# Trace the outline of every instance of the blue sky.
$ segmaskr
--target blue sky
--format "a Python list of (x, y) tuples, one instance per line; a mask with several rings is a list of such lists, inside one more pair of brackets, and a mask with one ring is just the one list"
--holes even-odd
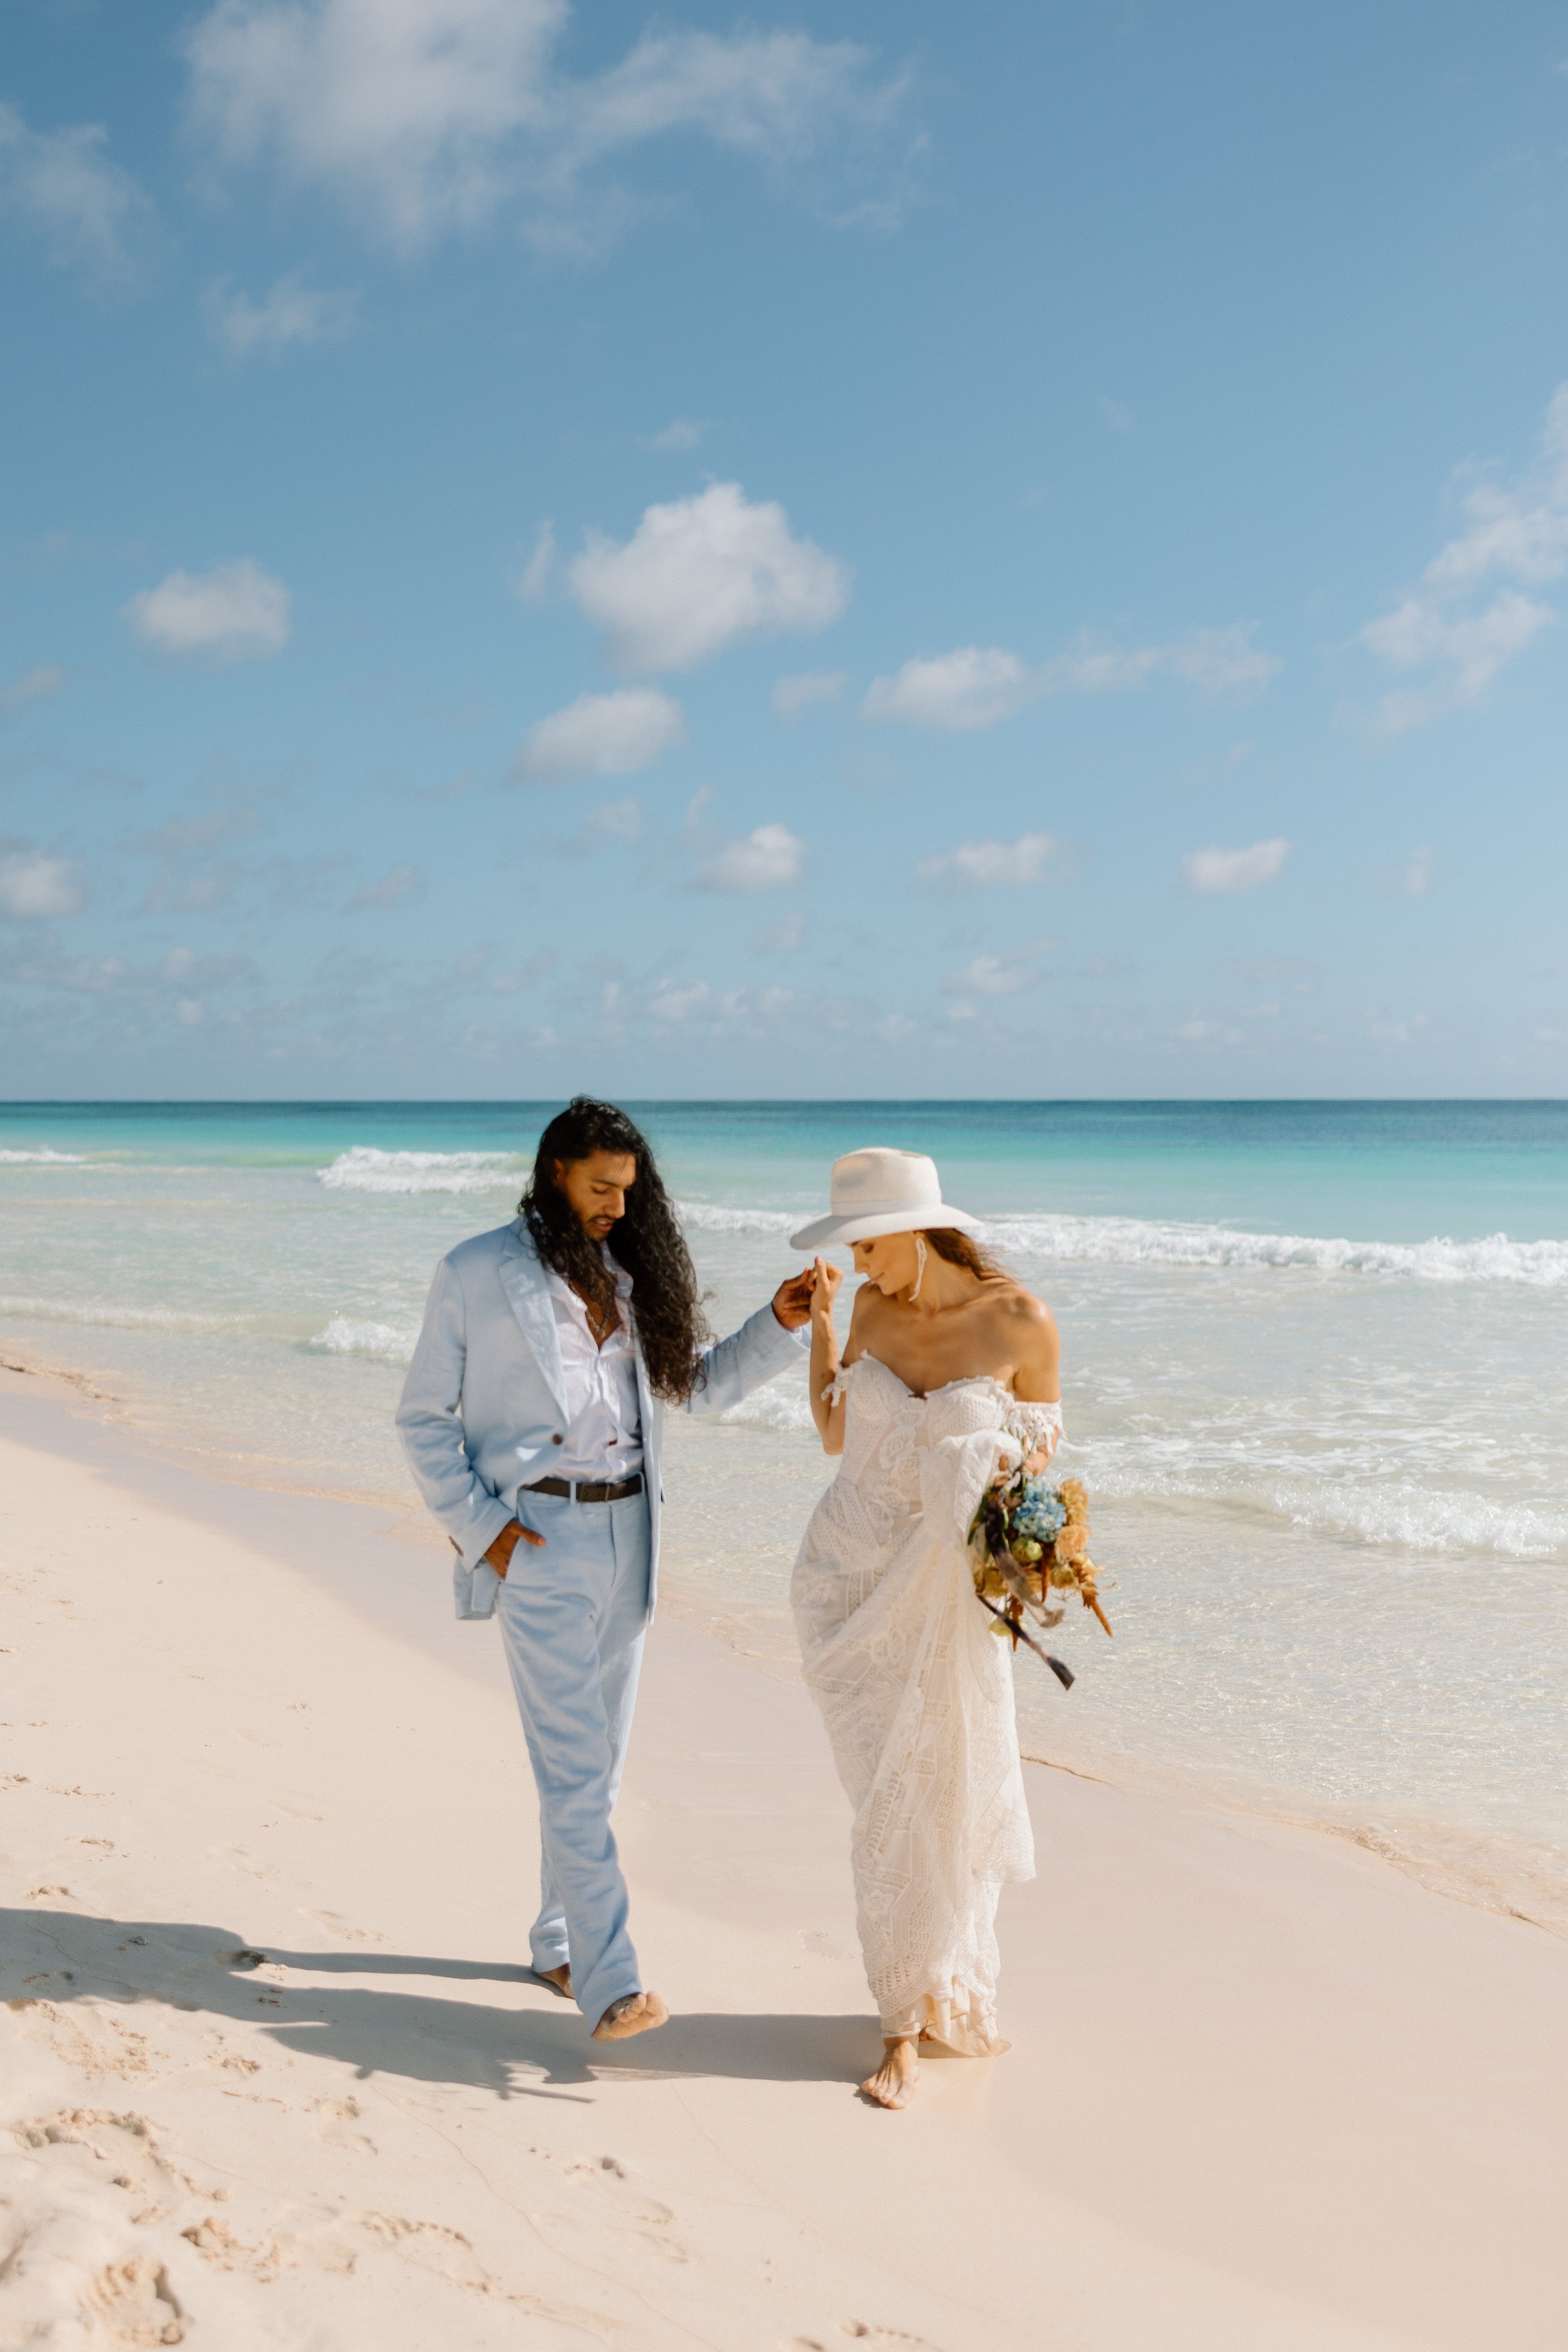
[(561, 0), (226, 0), (216, 7), (13, 0), (0, 70), (0, 392), (8, 485), (0, 532), (0, 1092), (15, 1096), (1094, 1095), (1563, 1094), (1568, 1068), (1564, 762), (1568, 734), (1568, 17), (1542, 6), (868, 6), (569, 10)]

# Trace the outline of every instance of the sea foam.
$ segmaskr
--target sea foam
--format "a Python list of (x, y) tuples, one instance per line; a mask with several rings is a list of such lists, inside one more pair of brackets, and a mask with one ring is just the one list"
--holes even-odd
[(995, 1220), (984, 1227), (984, 1238), (1000, 1251), (1044, 1259), (1201, 1268), (1291, 1268), (1328, 1275), (1385, 1276), (1440, 1284), (1504, 1283), (1545, 1288), (1568, 1286), (1568, 1241), (1512, 1242), (1503, 1233), (1468, 1242), (1438, 1237), (1412, 1244), (1244, 1232), (1219, 1225), (1038, 1213)]
[(83, 1155), (63, 1153), (43, 1147), (36, 1149), (0, 1149), (0, 1165), (60, 1165), (79, 1166), (84, 1164)]
[(411, 1360), (418, 1334), (416, 1328), (401, 1329), (378, 1321), (335, 1316), (306, 1343), (310, 1351), (332, 1355), (345, 1355), (405, 1365)]
[(511, 1152), (466, 1152), (389, 1151), (360, 1146), (340, 1154), (330, 1165), (316, 1171), (319, 1181), (327, 1189), (388, 1194), (448, 1193), (465, 1194), (519, 1190), (530, 1165)]

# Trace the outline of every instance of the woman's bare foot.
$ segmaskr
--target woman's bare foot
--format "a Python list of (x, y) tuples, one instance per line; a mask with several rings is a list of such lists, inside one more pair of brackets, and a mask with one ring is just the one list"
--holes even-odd
[(544, 1969), (532, 1969), (531, 1972), (537, 1980), (548, 1986), (564, 1999), (570, 2000), (574, 1998), (570, 1965), (563, 1964), (557, 1967)]
[(626, 1996), (612, 2003), (593, 2030), (593, 2038), (603, 2041), (618, 2040), (660, 2027), (668, 2021), (669, 2012), (663, 2000), (655, 1992), (640, 1992)]
[(879, 2068), (858, 2086), (861, 2094), (869, 2103), (890, 2109), (900, 2109), (909, 2104), (919, 2079), (915, 2041), (906, 2037), (886, 2040), (884, 2059)]

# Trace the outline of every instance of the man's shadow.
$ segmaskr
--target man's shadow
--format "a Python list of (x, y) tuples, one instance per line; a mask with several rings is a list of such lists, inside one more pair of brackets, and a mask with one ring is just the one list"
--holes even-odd
[[(656, 2034), (608, 2045), (592, 2042), (586, 2021), (519, 1965), (362, 1951), (321, 1953), (249, 1947), (233, 1931), (180, 1922), (128, 1923), (41, 1908), (0, 1910), (0, 1995), (13, 2010), (86, 1999), (130, 2006), (145, 2000), (262, 2028), (272, 2042), (351, 2065), (361, 2078), (375, 2074), (483, 2088), (498, 2095), (574, 2095), (569, 2088), (620, 2075), (643, 2080), (717, 2076), (741, 2080), (856, 2083), (875, 2053), (879, 2029), (873, 2017), (705, 2013), (679, 2016)], [(480, 2003), (357, 1984), (338, 1989), (303, 1981), (305, 1977), (342, 1976), (459, 1979), (527, 1990), (525, 2001)]]

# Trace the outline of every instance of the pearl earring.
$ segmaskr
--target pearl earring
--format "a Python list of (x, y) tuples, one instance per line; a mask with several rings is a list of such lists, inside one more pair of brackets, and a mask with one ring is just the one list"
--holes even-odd
[(916, 1280), (909, 1295), (911, 1305), (920, 1295), (927, 1262), (928, 1251), (921, 1234), (917, 1232), (914, 1236), (917, 1264)]

